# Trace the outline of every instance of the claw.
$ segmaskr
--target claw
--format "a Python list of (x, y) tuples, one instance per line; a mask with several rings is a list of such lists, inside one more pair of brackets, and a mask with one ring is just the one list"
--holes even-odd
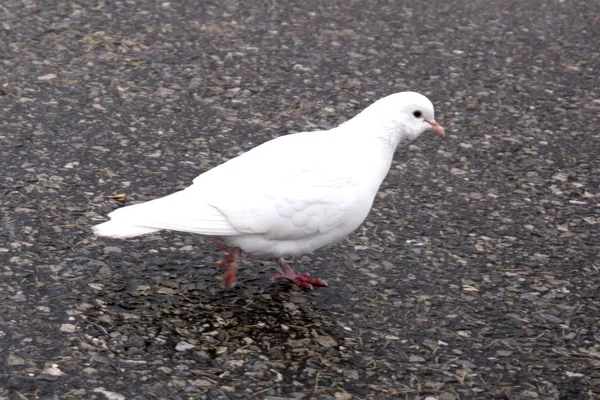
[(308, 272), (298, 274), (281, 258), (277, 261), (282, 270), (283, 274), (277, 274), (273, 277), (273, 281), (277, 281), (283, 279), (288, 280), (293, 283), (300, 287), (305, 289), (312, 290), (314, 286), (322, 286), (327, 287), (328, 285), (326, 281), (321, 279), (315, 278), (311, 278)]

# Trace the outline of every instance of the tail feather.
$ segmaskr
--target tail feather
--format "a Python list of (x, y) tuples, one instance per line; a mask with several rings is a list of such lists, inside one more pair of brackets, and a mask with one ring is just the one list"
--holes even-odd
[(214, 207), (202, 202), (193, 191), (185, 190), (164, 197), (143, 203), (132, 205), (115, 210), (108, 215), (111, 220), (97, 225), (92, 228), (96, 235), (117, 238), (125, 238), (143, 235), (166, 229), (212, 236), (233, 235), (240, 233), (228, 220), (224, 214)]
[(108, 221), (92, 227), (94, 235), (117, 238), (127, 238), (139, 236), (155, 232), (162, 230), (160, 229), (133, 225), (116, 221)]

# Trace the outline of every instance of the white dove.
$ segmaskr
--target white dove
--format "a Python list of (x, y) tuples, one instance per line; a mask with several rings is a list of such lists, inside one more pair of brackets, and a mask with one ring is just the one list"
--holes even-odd
[(188, 188), (165, 197), (115, 210), (109, 214), (111, 220), (92, 227), (95, 235), (119, 238), (134, 237), (166, 229), (193, 233), (217, 238), (228, 255), (220, 264), (226, 268), (221, 284), (232, 286), (236, 283), (236, 269), (243, 251), (250, 254), (276, 257), (283, 274), (274, 275), (273, 280), (286, 279), (303, 288), (310, 289), (314, 286), (328, 286), (324, 280), (311, 278), (309, 273), (295, 273), (282, 257), (305, 254), (340, 241), (359, 227), (368, 215), (379, 187), (389, 170), (395, 149), (400, 142), (414, 139), (430, 128), (443, 137), (445, 130), (434, 120), (434, 106), (425, 96), (414, 92), (402, 92), (387, 96), (375, 102), (350, 120), (330, 130), (295, 133), (273, 139), (198, 176)]

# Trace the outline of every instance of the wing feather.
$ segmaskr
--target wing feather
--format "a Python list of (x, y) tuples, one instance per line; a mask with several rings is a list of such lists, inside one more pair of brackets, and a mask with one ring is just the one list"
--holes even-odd
[(231, 236), (253, 234), (261, 234), (272, 240), (291, 240), (327, 232), (342, 223), (357, 195), (356, 182), (348, 165), (332, 164), (329, 155), (333, 146), (327, 142), (339, 143), (338, 139), (317, 131), (280, 137), (255, 148), (198, 176), (189, 188), (162, 198), (117, 210), (109, 215), (113, 221), (140, 227), (158, 229), (168, 229), (214, 236)]

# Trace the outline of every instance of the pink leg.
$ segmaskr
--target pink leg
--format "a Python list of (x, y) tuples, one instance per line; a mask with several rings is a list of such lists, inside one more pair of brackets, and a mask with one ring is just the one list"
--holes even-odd
[(241, 257), (241, 249), (237, 247), (230, 248), (223, 244), (219, 243), (218, 245), (220, 249), (228, 253), (226, 257), (219, 263), (219, 267), (226, 268), (223, 279), (222, 278), (221, 285), (225, 286), (234, 287), (237, 281), (236, 274), (236, 269)]
[(277, 262), (282, 270), (283, 274), (277, 274), (273, 277), (273, 281), (277, 281), (282, 279), (286, 279), (300, 287), (312, 290), (313, 286), (328, 286), (327, 282), (321, 279), (314, 278), (310, 278), (310, 274), (307, 272), (298, 274), (285, 262), (283, 258), (279, 258)]

